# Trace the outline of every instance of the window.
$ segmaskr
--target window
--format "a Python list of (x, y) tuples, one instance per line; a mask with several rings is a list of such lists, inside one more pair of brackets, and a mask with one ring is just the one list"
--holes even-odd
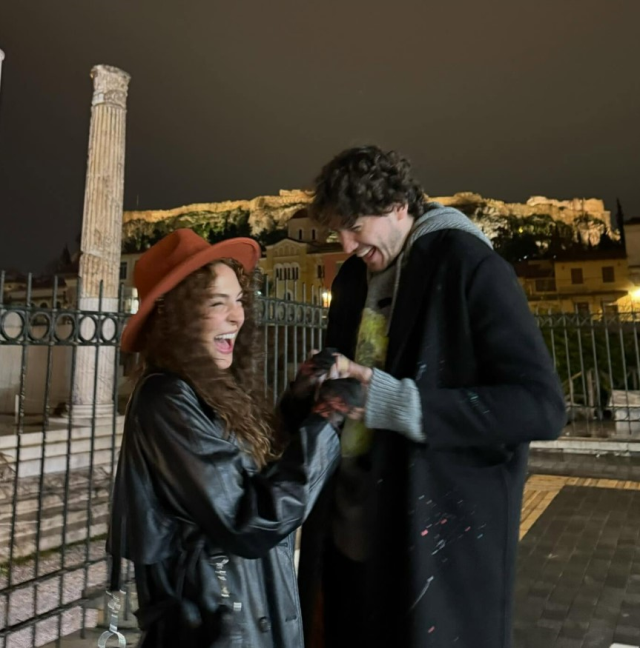
[(124, 282), (127, 278), (128, 270), (128, 265), (127, 261), (121, 261), (120, 266), (119, 275), (119, 279)]
[(317, 278), (319, 279), (323, 279), (325, 276), (325, 267), (322, 265), (318, 265), (317, 268)]
[(304, 230), (300, 229), (298, 231), (298, 240), (300, 240), (300, 242), (303, 238), (303, 231)]
[(312, 233), (311, 237), (314, 242), (316, 239), (316, 229), (312, 229)]
[(613, 266), (602, 267), (602, 281), (605, 283), (611, 283), (615, 282), (615, 272)]
[(296, 263), (296, 265), (289, 265), (283, 266), (279, 265), (275, 266), (275, 277), (276, 281), (297, 281), (299, 278), (299, 267)]
[(582, 268), (571, 268), (571, 284), (583, 284), (584, 282), (583, 273)]
[(555, 279), (535, 279), (535, 292), (556, 292), (556, 284)]
[(590, 312), (590, 307), (589, 302), (576, 302), (575, 307), (576, 313), (584, 315), (588, 315)]

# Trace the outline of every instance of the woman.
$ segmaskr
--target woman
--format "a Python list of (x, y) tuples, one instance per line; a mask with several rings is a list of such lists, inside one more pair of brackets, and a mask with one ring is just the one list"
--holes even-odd
[[(139, 311), (128, 321), (122, 336), (122, 350), (141, 353), (145, 368), (135, 387), (128, 406), (112, 506), (109, 549), (113, 557), (112, 590), (119, 586), (121, 556), (133, 560), (140, 609), (137, 613), (144, 647), (181, 646), (193, 647), (244, 646), (278, 648), (301, 648), (303, 642), (294, 564), (294, 535), (339, 460), (339, 442), (334, 429), (323, 417), (311, 415), (297, 430), (289, 426), (287, 447), (277, 448), (273, 423), (263, 402), (250, 276), (259, 258), (259, 246), (249, 239), (234, 239), (211, 245), (189, 230), (176, 230), (147, 251), (136, 264), (135, 281), (141, 300)], [(311, 360), (295, 391), (308, 395), (320, 371)]]

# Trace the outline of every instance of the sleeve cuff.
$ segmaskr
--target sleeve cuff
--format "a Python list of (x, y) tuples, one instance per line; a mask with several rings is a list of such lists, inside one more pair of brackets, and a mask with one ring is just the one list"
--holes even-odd
[(398, 432), (414, 442), (426, 442), (426, 436), (423, 431), (421, 402), (417, 386), (413, 380), (409, 379), (398, 380), (389, 374), (375, 368), (368, 389), (364, 423), (369, 429), (386, 429)]

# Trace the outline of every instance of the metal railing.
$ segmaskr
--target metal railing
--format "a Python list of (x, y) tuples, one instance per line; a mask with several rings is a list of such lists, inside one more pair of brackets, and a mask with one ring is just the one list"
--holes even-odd
[[(104, 546), (110, 496), (121, 438), (124, 406), (131, 386), (127, 378), (137, 359), (119, 352), (120, 336), (129, 314), (123, 311), (125, 291), (121, 288), (114, 311), (105, 308), (116, 300), (104, 300), (101, 289), (93, 310), (74, 308), (42, 308), (32, 304), (32, 282), (29, 276), (24, 291), (24, 303), (3, 303), (4, 274), (0, 273), (0, 648), (38, 646), (95, 625), (98, 613), (90, 599), (102, 593), (108, 569)], [(293, 376), (297, 366), (314, 348), (321, 348), (327, 310), (321, 306), (262, 296), (257, 302), (258, 318), (263, 326), (266, 388), (270, 397), (276, 399)], [(51, 304), (59, 304), (57, 279), (51, 285)], [(267, 294), (278, 293), (265, 284)], [(76, 294), (82, 295), (81, 283)]]
[[(112, 406), (110, 416), (97, 418), (96, 397), (88, 409), (88, 419), (76, 419), (77, 373), (81, 363), (96, 369), (88, 381), (94, 396), (99, 392), (98, 379), (111, 375), (111, 402), (116, 403), (120, 359), (118, 341), (126, 315), (103, 310), (102, 288), (96, 310), (42, 308), (31, 305), (33, 284), (29, 276), (23, 304), (0, 304), (0, 397), (0, 453), (3, 468), (0, 478), (0, 637), (5, 645), (39, 646), (73, 630), (90, 625), (96, 613), (83, 604), (91, 587), (105, 581), (106, 565), (103, 543), (119, 437), (117, 408)], [(53, 304), (58, 303), (58, 279), (51, 286)], [(0, 276), (0, 301), (3, 294), (4, 276)], [(6, 403), (16, 403), (10, 412)]]
[(537, 314), (536, 318), (544, 337), (563, 385), (567, 406), (568, 424), (564, 431), (566, 436), (595, 437), (626, 440), (640, 440), (640, 347), (639, 340), (640, 312), (632, 311), (609, 313), (604, 311), (597, 314)]

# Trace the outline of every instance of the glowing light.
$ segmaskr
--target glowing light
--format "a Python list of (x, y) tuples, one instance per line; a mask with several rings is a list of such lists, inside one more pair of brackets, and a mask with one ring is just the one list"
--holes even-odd
[(331, 292), (326, 290), (321, 293), (322, 303), (323, 307), (328, 308), (330, 305), (332, 297)]

